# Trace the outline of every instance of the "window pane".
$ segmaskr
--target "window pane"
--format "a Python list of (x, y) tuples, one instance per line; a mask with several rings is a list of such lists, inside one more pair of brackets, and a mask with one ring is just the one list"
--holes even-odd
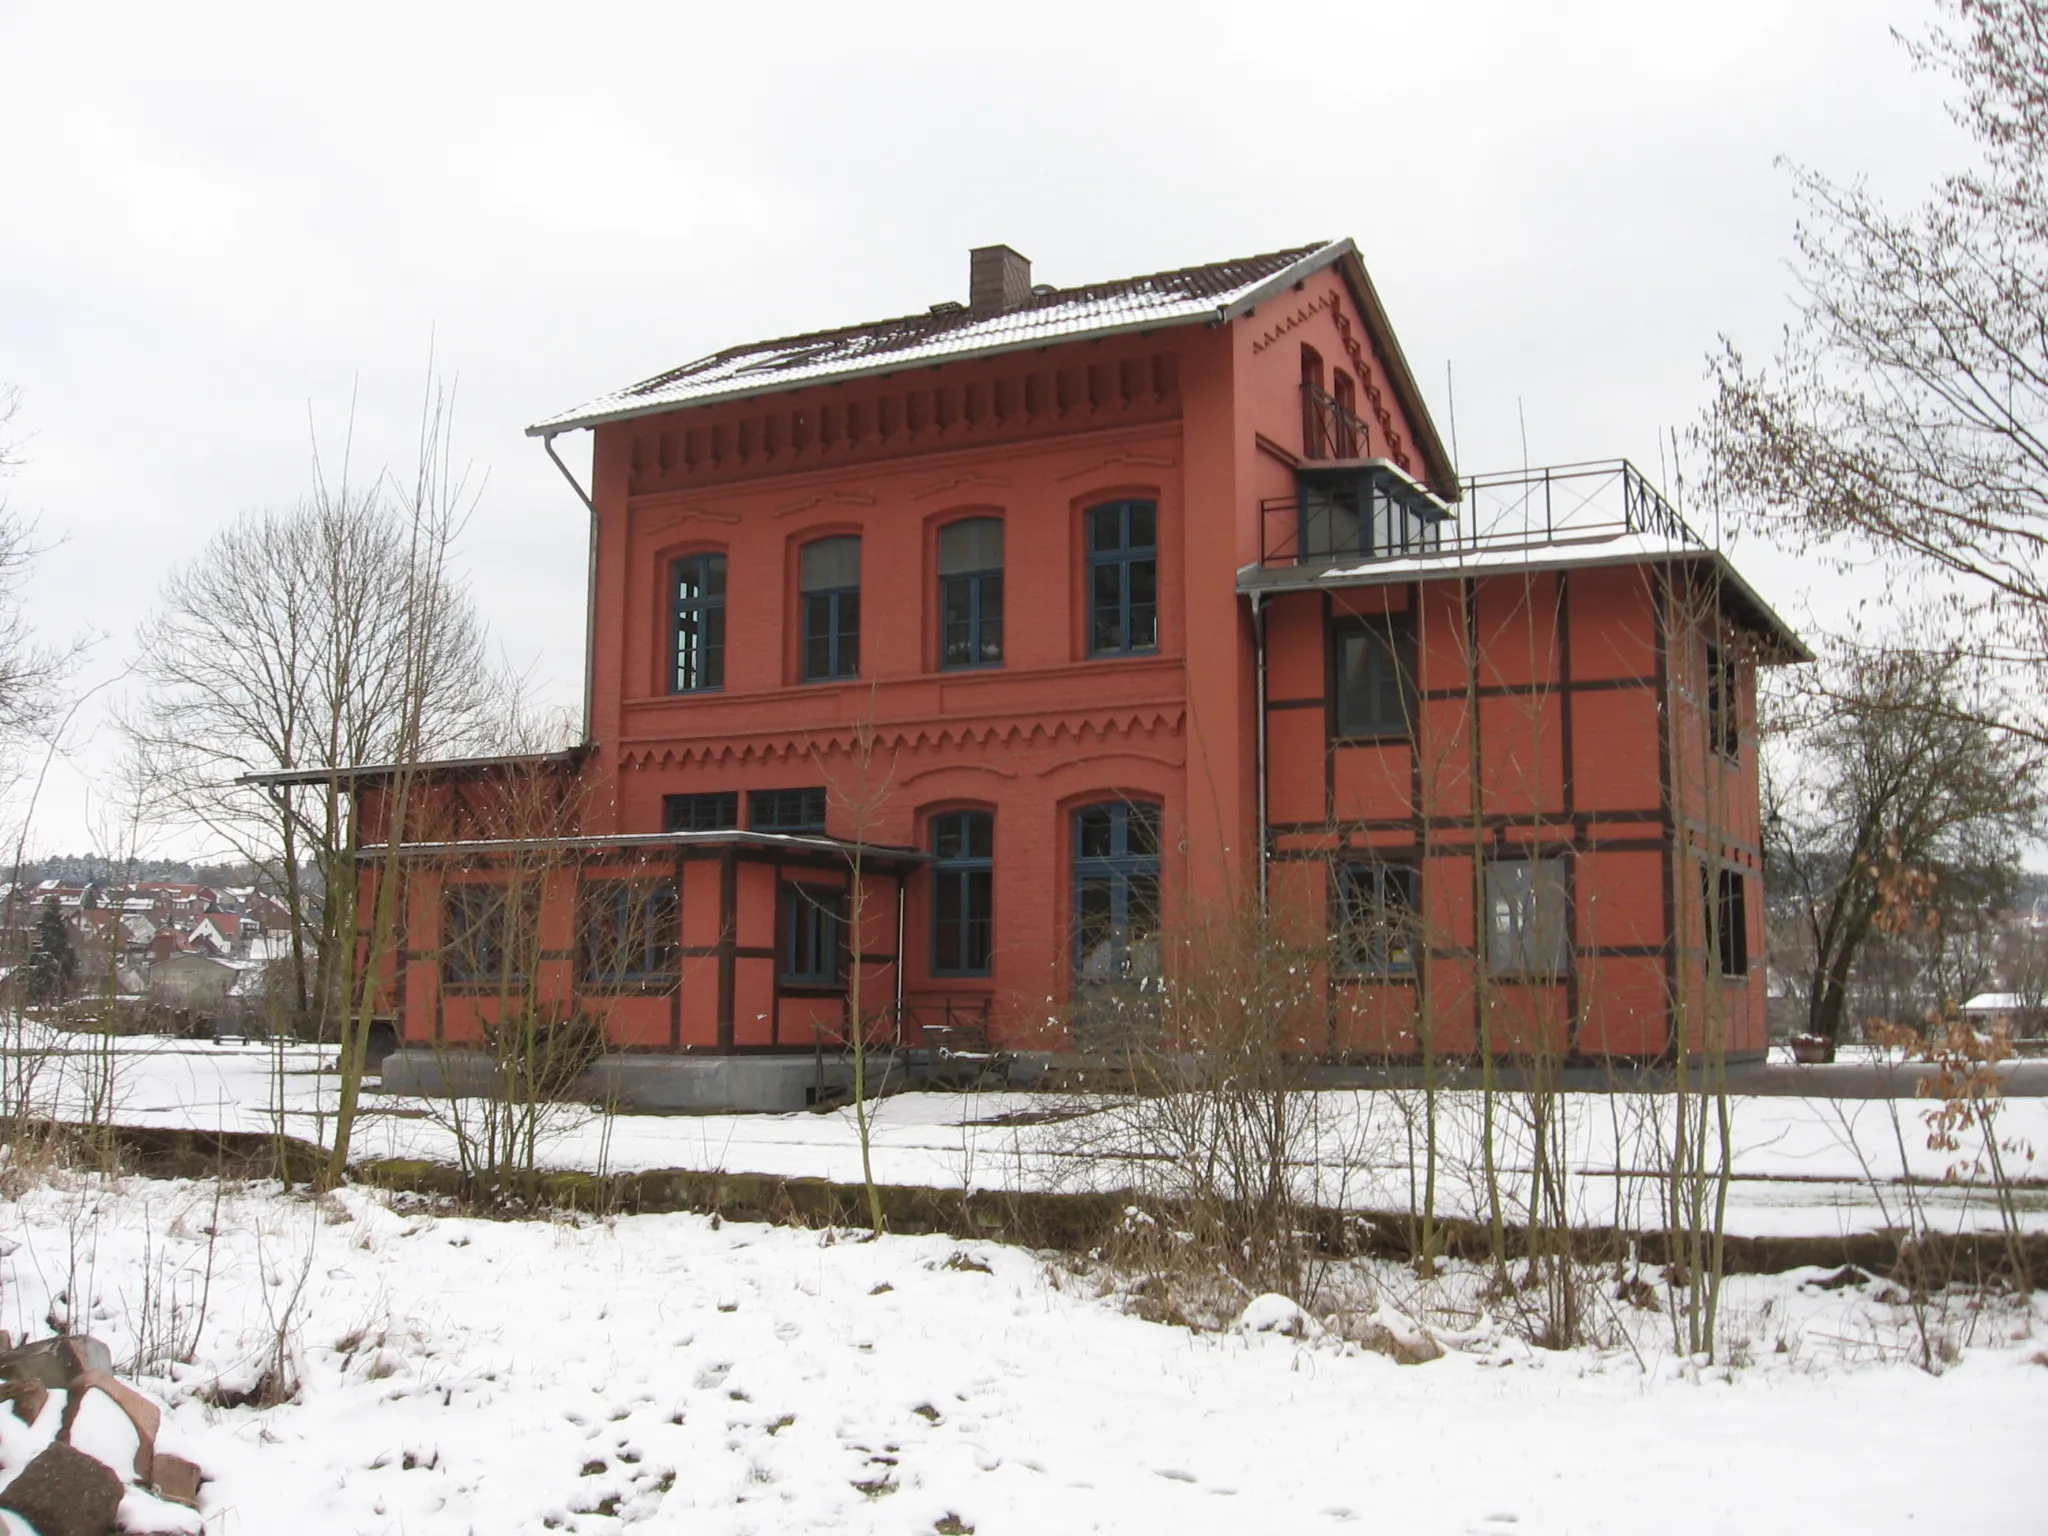
[(1077, 888), (1077, 975), (1084, 981), (1108, 980), (1118, 972), (1113, 945), (1113, 881), (1107, 876), (1083, 878)]
[(1003, 659), (1003, 625), (1004, 579), (1001, 574), (979, 578), (979, 634), (977, 638), (980, 663), (987, 664), (999, 662)]
[(965, 851), (968, 857), (980, 859), (992, 859), (993, 847), (993, 815), (989, 813), (967, 813), (961, 818), (966, 826)]
[(860, 600), (858, 593), (848, 593), (837, 597), (837, 639), (833, 675), (844, 677), (857, 676), (859, 671), (859, 634)]
[(941, 576), (968, 572), (1000, 570), (1004, 562), (1004, 523), (998, 518), (980, 518), (953, 523), (941, 530), (939, 544), (939, 569)]
[(1124, 650), (1123, 565), (1113, 563), (1096, 565), (1093, 569), (1093, 632), (1091, 649), (1098, 652)]
[(1134, 650), (1152, 649), (1157, 645), (1156, 594), (1156, 563), (1149, 560), (1131, 561), (1129, 567), (1130, 603), (1128, 648)]
[(855, 536), (843, 536), (818, 540), (804, 547), (801, 556), (801, 588), (806, 592), (837, 588), (858, 587), (861, 579), (861, 540)]
[(974, 972), (986, 972), (990, 969), (992, 948), (992, 872), (987, 870), (969, 872), (965, 878), (966, 916), (965, 950), (963, 969)]
[(972, 623), (973, 584), (969, 579), (950, 579), (943, 583), (943, 661), (946, 666), (962, 666), (974, 664), (975, 656), (975, 640)]
[(1134, 855), (1155, 856), (1160, 852), (1160, 811), (1156, 805), (1141, 803), (1130, 805), (1127, 809), (1126, 850)]
[(1118, 550), (1124, 547), (1123, 534), (1123, 509), (1121, 504), (1112, 504), (1092, 509), (1089, 514), (1090, 550), (1098, 553)]
[(940, 874), (935, 881), (935, 969), (950, 972), (962, 969), (964, 913), (962, 909), (963, 885), (961, 878), (955, 874)]
[(1077, 815), (1077, 853), (1084, 858), (1108, 857), (1112, 851), (1112, 807), (1096, 806), (1084, 810)]
[(1156, 508), (1152, 503), (1141, 502), (1129, 504), (1129, 547), (1135, 549), (1148, 549), (1156, 545)]

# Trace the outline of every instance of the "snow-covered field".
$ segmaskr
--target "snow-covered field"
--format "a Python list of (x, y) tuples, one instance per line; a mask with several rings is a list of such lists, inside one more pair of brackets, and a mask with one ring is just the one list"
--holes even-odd
[[(1912, 1191), (1928, 1225), (1941, 1230), (1992, 1230), (1997, 1216), (1980, 1185), (1941, 1182), (1959, 1157), (1928, 1147), (1925, 1101), (1758, 1096), (1732, 1100), (1733, 1173), (1727, 1229), (1736, 1234), (1818, 1236), (1909, 1225), (1904, 1175), (1924, 1181)], [(327, 1050), (132, 1038), (92, 1051), (75, 1036), (60, 1039), (64, 1052), (39, 1061), (32, 1095), (47, 1111), (78, 1119), (97, 1112), (129, 1124), (288, 1133), (324, 1143), (331, 1129), (336, 1084)], [(1042, 1096), (991, 1094), (905, 1094), (875, 1105), (874, 1165), (882, 1183), (973, 1189), (1114, 1186), (1132, 1170), (1077, 1155), (1100, 1136), (1086, 1118), (1026, 1124), (1049, 1107)], [(859, 1151), (852, 1113), (688, 1116), (607, 1115), (571, 1106), (558, 1115), (539, 1152), (549, 1166), (590, 1170), (675, 1168), (858, 1180)], [(1668, 1135), (1669, 1100), (1647, 1095), (1580, 1093), (1565, 1096), (1563, 1112), (1577, 1219), (1637, 1227), (1663, 1225), (1658, 1135)], [(1359, 1208), (1409, 1210), (1419, 1158), (1419, 1095), (1331, 1093), (1315, 1097), (1322, 1157), (1305, 1175), (1318, 1198)], [(455, 1147), (445, 1104), (370, 1093), (351, 1148), (357, 1158), (397, 1156), (453, 1160)], [(1483, 1211), (1477, 1096), (1445, 1095), (1440, 1104), (1439, 1211), (1475, 1217)], [(2048, 1229), (2048, 1189), (2039, 1188), (2048, 1160), (2048, 1099), (2014, 1097), (1998, 1111), (2011, 1174), (2036, 1184), (2019, 1196), (2028, 1225)], [(1510, 1175), (1527, 1164), (1512, 1151), (1518, 1128), (1510, 1098), (1496, 1139)]]
[[(312, 1201), (270, 1189), (56, 1175), (0, 1209), (0, 1326), (35, 1334), (55, 1315), (103, 1337), (139, 1383), (168, 1404), (161, 1444), (207, 1469), (202, 1507), (211, 1536), (427, 1536), (645, 1528), (697, 1532), (1268, 1533), (1355, 1529), (1426, 1533), (2033, 1532), (2042, 1529), (2036, 1461), (2048, 1400), (2041, 1305), (1970, 1314), (1974, 1343), (1939, 1377), (1913, 1368), (1911, 1316), (1857, 1287), (1823, 1291), (1793, 1275), (1730, 1281), (1725, 1329), (1749, 1364), (1701, 1369), (1672, 1356), (1667, 1315), (1618, 1305), (1606, 1327), (1631, 1336), (1607, 1349), (1535, 1352), (1483, 1318), (1468, 1319), (1445, 1358), (1411, 1368), (1324, 1336), (1191, 1332), (1125, 1316), (1103, 1282), (1018, 1250), (920, 1237), (876, 1240), (675, 1215), (569, 1222), (501, 1222), (436, 1215), (370, 1191)], [(269, 1409), (208, 1403), (253, 1384), (283, 1335), (300, 1384), (296, 1400)], [(0, 1411), (5, 1474), (27, 1460), (28, 1433)], [(1416, 1306), (1405, 1271), (1378, 1270), (1384, 1299)]]

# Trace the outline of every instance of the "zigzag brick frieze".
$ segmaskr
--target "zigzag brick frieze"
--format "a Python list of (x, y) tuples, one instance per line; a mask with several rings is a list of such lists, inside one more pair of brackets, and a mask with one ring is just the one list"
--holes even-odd
[[(990, 747), (1017, 749), (1060, 746), (1089, 747), (1181, 736), (1185, 718), (1183, 706), (1116, 710), (1102, 714), (977, 721), (928, 721), (875, 727), (873, 744), (882, 751), (910, 754)], [(744, 766), (848, 755), (856, 751), (856, 730), (851, 727), (819, 732), (735, 735), (651, 746), (625, 746), (619, 764), (628, 771), (677, 766)]]

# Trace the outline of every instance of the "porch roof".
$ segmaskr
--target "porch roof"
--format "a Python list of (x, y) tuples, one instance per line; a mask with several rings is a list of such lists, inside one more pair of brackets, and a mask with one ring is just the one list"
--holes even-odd
[(1238, 570), (1237, 591), (1250, 596), (1339, 588), (1405, 584), (1420, 580), (1505, 575), (1514, 573), (1641, 564), (1685, 565), (1705, 568), (1717, 582), (1727, 613), (1766, 642), (1765, 661), (1777, 663), (1808, 663), (1816, 658), (1794, 630), (1762, 599), (1721, 551), (1662, 534), (1611, 530), (1477, 544), (1462, 542), (1440, 550), (1362, 559), (1352, 556), (1280, 566), (1248, 565)]

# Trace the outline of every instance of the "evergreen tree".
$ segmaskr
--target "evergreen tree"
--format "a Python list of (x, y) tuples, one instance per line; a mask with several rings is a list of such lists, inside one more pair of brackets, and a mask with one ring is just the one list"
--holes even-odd
[(77, 961), (69, 930), (56, 896), (46, 898), (38, 918), (33, 945), (27, 964), (28, 995), (35, 1001), (45, 1005), (64, 1001), (70, 996), (76, 977)]

